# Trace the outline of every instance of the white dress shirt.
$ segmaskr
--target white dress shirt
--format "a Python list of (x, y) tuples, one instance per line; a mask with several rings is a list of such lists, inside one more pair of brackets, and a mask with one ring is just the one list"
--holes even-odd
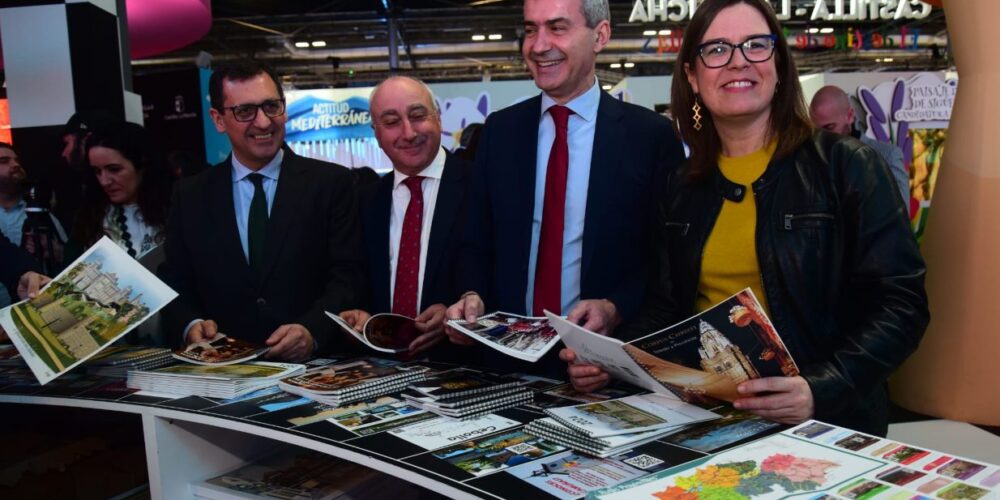
[[(446, 158), (445, 151), (442, 147), (432, 162), (417, 175), (424, 177), (421, 183), (423, 210), (421, 227), (418, 284), (417, 309), (418, 315), (422, 310), (421, 300), (428, 247), (437, 196)], [(394, 299), (396, 271), (404, 219), (407, 208), (411, 198), (410, 190), (403, 183), (409, 176), (405, 175), (394, 169), (393, 174), (392, 208), (390, 213), (389, 234), (390, 284), (390, 305)]]
[[(248, 263), (249, 262), (248, 243), (248, 225), (250, 206), (255, 191), (254, 184), (246, 177), (255, 171), (245, 166), (233, 154), (232, 164), (233, 195), (237, 226), (243, 251)], [(283, 150), (279, 149), (275, 157), (266, 165), (256, 172), (264, 176), (262, 184), (266, 197), (268, 215), (270, 215), (275, 196), (283, 158)]]
[[(567, 137), (569, 154), (566, 191), (561, 280), (561, 312), (565, 315), (579, 302), (581, 277), (583, 236), (596, 120), (601, 91), (595, 78), (595, 84), (587, 91), (566, 104), (573, 113), (569, 115)], [(543, 212), (545, 187), (549, 156), (555, 136), (555, 124), (547, 109), (558, 103), (543, 92), (541, 99), (542, 112), (538, 129), (535, 189), (527, 288), (526, 309), (529, 313), (533, 311), (534, 285)]]

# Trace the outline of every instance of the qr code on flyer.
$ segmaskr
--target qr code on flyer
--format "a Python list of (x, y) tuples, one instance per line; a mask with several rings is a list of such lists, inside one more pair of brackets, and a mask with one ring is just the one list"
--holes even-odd
[(623, 462), (632, 466), (645, 470), (655, 467), (663, 463), (664, 461), (649, 455), (643, 454), (627, 459), (623, 460)]
[(527, 443), (521, 443), (505, 448), (509, 451), (516, 454), (524, 454), (532, 452), (538, 449), (538, 448)]

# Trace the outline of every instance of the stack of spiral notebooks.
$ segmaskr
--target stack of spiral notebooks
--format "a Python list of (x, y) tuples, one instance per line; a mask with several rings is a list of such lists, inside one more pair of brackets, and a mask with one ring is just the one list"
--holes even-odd
[(400, 391), (409, 384), (424, 378), (428, 369), (421, 365), (400, 365), (394, 361), (365, 357), (322, 366), (310, 369), (302, 374), (282, 379), (278, 385), (283, 391), (305, 397), (331, 406), (335, 406), (371, 398)]
[(455, 369), (413, 384), (401, 395), (409, 402), (428, 411), (444, 416), (459, 418), (469, 418), (532, 402), (534, 390), (524, 386), (524, 380), (499, 376), (483, 372), (465, 369)]

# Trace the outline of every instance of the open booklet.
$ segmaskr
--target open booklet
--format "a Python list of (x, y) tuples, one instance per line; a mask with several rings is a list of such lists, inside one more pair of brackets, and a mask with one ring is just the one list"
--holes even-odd
[(177, 294), (107, 237), (103, 237), (42, 289), (35, 298), (19, 302), (0, 310), (0, 323), (42, 386), (90, 358), (129, 332), (175, 298)]
[(535, 362), (543, 356), (559, 341), (559, 337), (545, 317), (530, 317), (501, 312), (496, 312), (480, 317), (472, 323), (460, 320), (449, 320), (448, 325), (474, 339), (510, 356), (531, 362)]
[(213, 339), (190, 344), (183, 348), (173, 351), (172, 357), (179, 360), (195, 364), (220, 366), (240, 363), (252, 360), (267, 353), (270, 348), (265, 346), (238, 339), (219, 333)]
[(414, 318), (390, 313), (382, 313), (371, 316), (365, 323), (360, 332), (356, 330), (337, 314), (326, 311), (325, 313), (344, 330), (369, 347), (377, 351), (389, 353), (400, 353), (408, 351), (410, 343), (422, 333), (417, 328)]
[(746, 288), (709, 309), (669, 327), (626, 343), (616, 339), (597, 334), (547, 312), (549, 320), (566, 346), (573, 349), (581, 362), (600, 366), (615, 377), (657, 393), (672, 394), (685, 401), (708, 408), (720, 401), (732, 401), (738, 398), (737, 385), (746, 380), (774, 376), (796, 376), (798, 368), (751, 289)]

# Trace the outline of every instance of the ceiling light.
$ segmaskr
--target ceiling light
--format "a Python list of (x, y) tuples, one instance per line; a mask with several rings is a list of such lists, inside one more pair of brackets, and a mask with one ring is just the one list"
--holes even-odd
[(620, 69), (622, 66), (622, 64), (620, 63), (611, 63), (609, 67), (612, 69)]
[(882, 62), (882, 59), (881, 58), (877, 58), (876, 57), (875, 62), (880, 63)]
[(295, 42), (295, 47), (300, 48), (308, 48), (310, 44), (308, 43), (310, 42), (301, 41), (299, 42)]
[(474, 34), (476, 35), (472, 35), (471, 39), (474, 41), (483, 41), (487, 38), (483, 35), (479, 34)]
[(325, 41), (319, 40), (312, 42), (312, 47), (318, 48), (323, 47), (327, 45)]
[(834, 29), (831, 27), (826, 27), (819, 30), (819, 33), (824, 34), (829, 34), (834, 32)]
[(607, 91), (612, 89), (612, 85), (606, 84), (604, 85), (602, 85), (602, 89)]
[(667, 36), (671, 34), (671, 30), (665, 29), (663, 30), (661, 30), (657, 33), (661, 36)]
[(488, 36), (489, 40), (501, 40), (502, 38), (502, 34), (491, 34)]
[(633, 68), (635, 67), (635, 63), (633, 62), (627, 62), (623, 64), (624, 69), (625, 68)]
[(892, 58), (885, 58), (884, 57), (883, 62), (890, 63), (888, 62), (892, 62), (895, 60)]
[(657, 35), (657, 31), (655, 30), (646, 30), (642, 32), (643, 36), (655, 36)]

